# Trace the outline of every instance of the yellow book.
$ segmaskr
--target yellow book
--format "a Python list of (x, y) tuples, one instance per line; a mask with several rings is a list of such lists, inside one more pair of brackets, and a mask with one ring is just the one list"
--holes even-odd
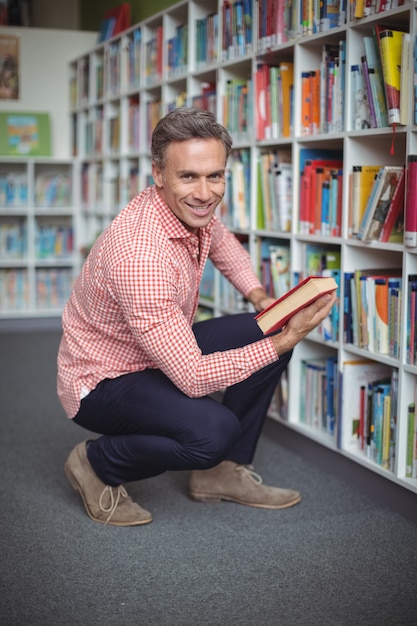
[(388, 125), (400, 124), (400, 98), (401, 76), (401, 62), (402, 50), (403, 32), (388, 28), (384, 28), (377, 25), (376, 29), (378, 36), (385, 94), (386, 98), (388, 114)]

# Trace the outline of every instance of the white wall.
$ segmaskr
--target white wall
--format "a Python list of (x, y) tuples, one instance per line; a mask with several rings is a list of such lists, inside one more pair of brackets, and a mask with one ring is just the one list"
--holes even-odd
[(32, 28), (4, 27), (0, 30), (0, 35), (20, 35), (20, 100), (0, 100), (0, 111), (18, 111), (49, 112), (51, 121), (51, 132), (52, 156), (60, 158), (70, 157), (69, 79), (69, 62), (91, 49), (95, 44), (97, 37), (97, 33), (88, 32)]

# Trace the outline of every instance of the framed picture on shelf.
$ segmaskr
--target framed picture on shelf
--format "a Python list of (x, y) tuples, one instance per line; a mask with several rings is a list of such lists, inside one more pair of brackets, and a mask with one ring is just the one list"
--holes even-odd
[(50, 118), (48, 113), (28, 112), (0, 112), (0, 156), (22, 157), (35, 156), (51, 156)]
[(15, 100), (19, 99), (19, 86), (20, 82), (19, 77), (19, 36), (13, 35), (2, 35), (0, 37), (0, 100)]

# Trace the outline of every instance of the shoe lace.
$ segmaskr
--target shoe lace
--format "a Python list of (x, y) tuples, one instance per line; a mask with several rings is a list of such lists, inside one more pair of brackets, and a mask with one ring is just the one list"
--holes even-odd
[(238, 471), (242, 473), (249, 478), (255, 483), (258, 484), (262, 484), (262, 478), (259, 474), (254, 471), (254, 466), (252, 465), (237, 465), (236, 467), (236, 471)]
[[(125, 488), (121, 485), (117, 487), (113, 487), (106, 485), (101, 494), (99, 500), (99, 506), (101, 510), (105, 513), (109, 513), (105, 523), (107, 525), (116, 510), (122, 496), (123, 497), (128, 497), (128, 495)], [(109, 504), (107, 507), (103, 505), (105, 494), (109, 494)]]

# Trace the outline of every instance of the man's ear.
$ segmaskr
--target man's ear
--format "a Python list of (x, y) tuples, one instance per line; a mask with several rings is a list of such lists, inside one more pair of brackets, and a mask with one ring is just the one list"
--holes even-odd
[(164, 187), (163, 186), (163, 180), (162, 171), (160, 167), (155, 164), (155, 162), (152, 162), (152, 175), (156, 186), (160, 188)]

